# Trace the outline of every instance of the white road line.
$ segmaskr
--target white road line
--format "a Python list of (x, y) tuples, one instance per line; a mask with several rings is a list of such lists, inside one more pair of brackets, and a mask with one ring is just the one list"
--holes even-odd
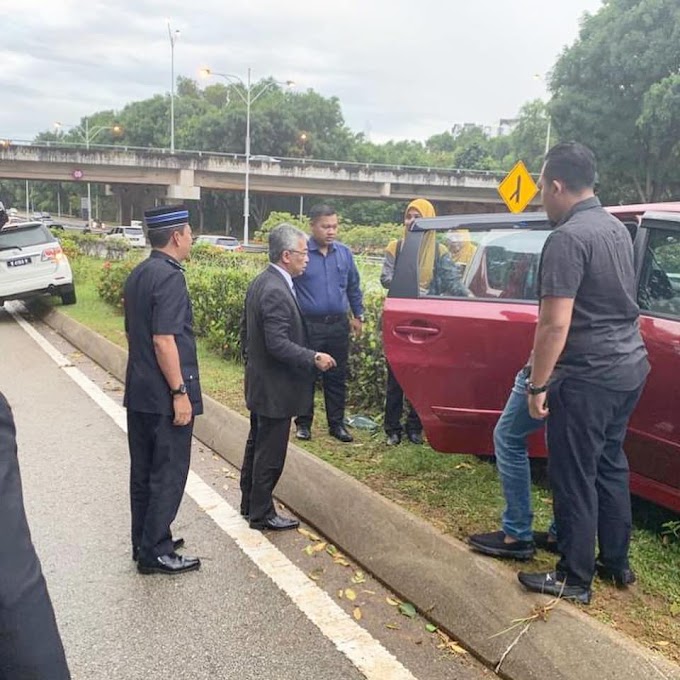
[[(296, 605), (307, 617), (351, 662), (368, 680), (417, 680), (412, 674), (379, 642), (360, 626), (326, 593), (312, 581), (260, 532), (251, 530), (238, 511), (229, 504), (194, 472), (190, 471), (185, 492), (239, 547)], [(126, 431), (126, 410), (107, 395), (77, 368), (28, 322), (21, 316), (18, 306), (5, 307), (18, 324), (55, 362), (122, 430)]]

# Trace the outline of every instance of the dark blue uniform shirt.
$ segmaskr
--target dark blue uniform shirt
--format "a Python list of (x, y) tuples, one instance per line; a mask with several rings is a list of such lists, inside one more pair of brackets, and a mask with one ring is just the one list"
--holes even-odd
[(293, 279), (298, 302), (304, 316), (345, 315), (350, 308), (355, 317), (363, 316), (363, 298), (360, 286), (360, 277), (350, 249), (342, 243), (335, 242), (329, 246), (326, 257), (322, 254), (314, 238), (310, 238), (308, 242), (309, 260), (305, 273)]
[(153, 335), (174, 335), (178, 350), (183, 380), (193, 407), (193, 415), (199, 415), (203, 412), (196, 347), (192, 326), (192, 310), (182, 265), (170, 256), (154, 249), (148, 258), (135, 267), (127, 279), (124, 289), (125, 326), (129, 347), (124, 404), (128, 409), (139, 412), (166, 415), (174, 415), (173, 399), (169, 390), (178, 386), (169, 386), (163, 375), (155, 355)]

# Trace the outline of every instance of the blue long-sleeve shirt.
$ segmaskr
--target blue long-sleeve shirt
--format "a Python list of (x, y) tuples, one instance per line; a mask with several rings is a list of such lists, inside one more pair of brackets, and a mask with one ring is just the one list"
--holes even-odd
[(329, 246), (326, 257), (322, 254), (314, 238), (308, 238), (309, 260), (305, 273), (293, 279), (298, 302), (302, 311), (305, 316), (318, 316), (346, 314), (350, 308), (354, 317), (364, 316), (363, 297), (360, 285), (360, 277), (350, 249), (342, 243), (335, 242)]

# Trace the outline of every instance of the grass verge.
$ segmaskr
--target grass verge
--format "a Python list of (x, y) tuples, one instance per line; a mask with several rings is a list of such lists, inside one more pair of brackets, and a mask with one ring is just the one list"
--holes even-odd
[[(438, 454), (429, 447), (402, 443), (399, 447), (386, 448), (382, 432), (374, 435), (355, 429), (355, 442), (349, 445), (338, 442), (325, 434), (322, 400), (318, 399), (312, 441), (296, 443), (451, 535), (463, 539), (470, 533), (497, 529), (503, 505), (501, 490), (494, 466), (487, 461), (471, 456)], [(677, 527), (678, 516), (635, 498), (631, 561), (640, 581), (634, 588), (622, 591), (596, 580), (593, 604), (584, 611), (676, 661), (680, 661), (680, 537), (664, 529), (664, 524)], [(122, 316), (99, 299), (94, 285), (101, 263), (81, 258), (75, 264), (78, 298), (77, 305), (62, 308), (63, 312), (121, 346), (126, 347)], [(226, 361), (209, 352), (199, 338), (198, 344), (202, 386), (205, 392), (223, 404), (245, 415), (242, 386), (242, 366)], [(532, 489), (536, 529), (547, 529), (552, 513), (550, 493), (543, 485), (535, 484)], [(553, 567), (554, 557), (540, 551), (535, 560), (521, 567), (538, 570)], [(510, 562), (507, 568), (516, 570), (518, 565)]]

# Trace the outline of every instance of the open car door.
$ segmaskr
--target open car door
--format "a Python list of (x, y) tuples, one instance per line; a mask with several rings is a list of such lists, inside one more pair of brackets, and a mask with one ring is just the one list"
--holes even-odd
[[(517, 373), (526, 363), (531, 349), (537, 315), (536, 286), (540, 252), (549, 232), (547, 216), (541, 212), (519, 215), (504, 214), (453, 216), (418, 221), (405, 240), (396, 263), (395, 272), (383, 313), (383, 335), (386, 357), (397, 379), (421, 418), (429, 441), (436, 450), (451, 453), (493, 454), (492, 433)], [(469, 238), (476, 248), (473, 257), (466, 265), (456, 265), (464, 289), (420, 288), (418, 265), (419, 254), (434, 232), (439, 246), (445, 246), (460, 229), (469, 230)], [(531, 450), (534, 455), (545, 453), (540, 435), (531, 440)]]

